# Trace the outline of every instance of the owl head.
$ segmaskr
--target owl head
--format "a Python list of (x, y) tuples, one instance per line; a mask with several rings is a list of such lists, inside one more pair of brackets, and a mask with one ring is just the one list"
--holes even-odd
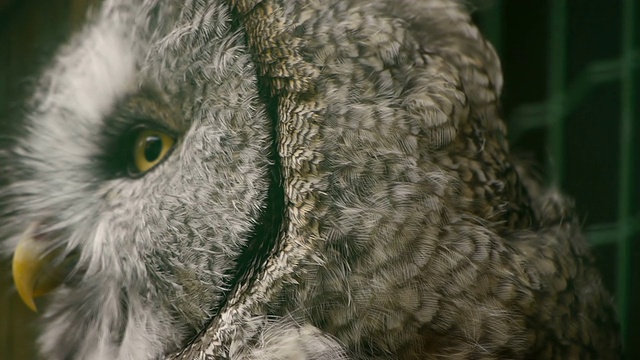
[(259, 99), (254, 69), (240, 33), (230, 19), (229, 8), (220, 1), (113, 1), (107, 1), (84, 29), (62, 48), (42, 75), (14, 145), (2, 153), (2, 171), (10, 184), (0, 192), (3, 215), (1, 228), (6, 254), (13, 254), (13, 269), (18, 291), (27, 304), (35, 310), (34, 298), (58, 286), (38, 304), (45, 322), (40, 344), (48, 359), (152, 359), (179, 346), (186, 338), (195, 334), (218, 309), (233, 280), (239, 256), (251, 236), (258, 236), (256, 225), (265, 210), (271, 162), (271, 124)]
[[(360, 355), (387, 354), (421, 343), (420, 328), (433, 319), (440, 283), (467, 289), (475, 277), (453, 276), (457, 261), (475, 262), (472, 256), (451, 257), (441, 238), (454, 244), (473, 228), (486, 243), (485, 232), (502, 231), (528, 222), (528, 204), (509, 158), (505, 127), (498, 113), (497, 100), (503, 83), (496, 51), (483, 39), (460, 0), (341, 1), (233, 0), (106, 0), (97, 14), (56, 56), (43, 73), (11, 147), (0, 152), (0, 167), (9, 184), (0, 191), (0, 230), (5, 252), (12, 257), (17, 290), (29, 307), (36, 308), (34, 298), (47, 292), (39, 306), (45, 323), (39, 344), (49, 359), (156, 359), (189, 343), (184, 352), (196, 358), (241, 357), (257, 348), (267, 357), (282, 358), (273, 346), (296, 356), (310, 352), (342, 356), (342, 347)], [(486, 309), (486, 316), (501, 315), (509, 325), (514, 314)], [(472, 311), (481, 308), (470, 295), (464, 299)], [(451, 310), (449, 319), (467, 314)], [(479, 253), (477, 262), (493, 258)], [(277, 322), (289, 316), (295, 321)]]

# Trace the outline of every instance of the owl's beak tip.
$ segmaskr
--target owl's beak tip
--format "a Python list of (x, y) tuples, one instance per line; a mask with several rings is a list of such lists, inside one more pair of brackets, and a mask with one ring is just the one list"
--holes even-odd
[(14, 282), (18, 293), (23, 302), (33, 311), (37, 313), (37, 308), (34, 301), (34, 290), (36, 282), (36, 278), (41, 266), (37, 258), (26, 243), (34, 240), (28, 240), (23, 236), (14, 252), (12, 264), (12, 273)]
[(49, 292), (59, 285), (60, 281), (53, 276), (51, 270), (53, 261), (57, 254), (55, 251), (51, 251), (51, 247), (43, 241), (44, 239), (37, 238), (33, 235), (36, 225), (32, 224), (22, 236), (14, 252), (12, 263), (12, 273), (17, 292), (22, 300), (32, 311), (37, 312), (37, 308), (34, 299)]

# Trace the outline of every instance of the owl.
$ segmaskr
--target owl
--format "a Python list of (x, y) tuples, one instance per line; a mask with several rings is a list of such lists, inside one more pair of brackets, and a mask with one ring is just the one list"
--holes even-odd
[(614, 307), (596, 272), (571, 201), (555, 189), (545, 187), (510, 151), (499, 102), (503, 81), (498, 56), (474, 25), (464, 2), (452, 0), (105, 0), (85, 27), (61, 48), (42, 74), (11, 145), (2, 150), (1, 170), (8, 183), (0, 192), (3, 250), (11, 258), (16, 289), (28, 307), (42, 311), (39, 345), (43, 358), (55, 360), (80, 359), (487, 359), (618, 358), (620, 346)]

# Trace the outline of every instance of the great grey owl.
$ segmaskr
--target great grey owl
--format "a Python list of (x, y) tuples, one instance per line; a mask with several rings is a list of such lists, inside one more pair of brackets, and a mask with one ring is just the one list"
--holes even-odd
[(498, 102), (503, 81), (498, 57), (473, 24), (464, 3), (451, 0), (129, 0), (106, 0), (81, 32), (62, 48), (43, 74), (12, 146), (3, 150), (2, 173), (10, 184), (2, 190), (2, 234), (7, 254), (13, 254), (13, 270), (17, 291), (34, 310), (33, 298), (55, 288), (43, 301), (41, 352), (44, 359), (378, 359), (617, 358), (620, 348), (613, 305), (594, 268), (570, 201), (555, 190), (545, 188), (511, 156)]

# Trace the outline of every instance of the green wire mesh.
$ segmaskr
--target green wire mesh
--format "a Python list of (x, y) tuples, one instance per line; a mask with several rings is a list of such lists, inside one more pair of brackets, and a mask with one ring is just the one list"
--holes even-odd
[[(638, 140), (640, 116), (637, 106), (640, 101), (639, 85), (640, 49), (637, 38), (640, 19), (638, 0), (600, 0), (603, 4), (612, 5), (614, 1), (619, 1), (619, 21), (612, 22), (621, 36), (605, 40), (619, 43), (619, 54), (610, 58), (591, 61), (579, 74), (569, 81), (569, 67), (568, 40), (582, 35), (569, 32), (569, 7), (576, 4), (568, 0), (551, 0), (539, 3), (546, 8), (546, 59), (546, 96), (545, 100), (518, 104), (506, 114), (510, 125), (510, 137), (515, 140), (531, 129), (545, 129), (548, 155), (552, 160), (546, 168), (550, 184), (566, 187), (568, 165), (573, 159), (566, 154), (568, 138), (575, 135), (567, 133), (567, 119), (599, 88), (613, 84), (619, 86), (619, 122), (616, 143), (618, 147), (615, 162), (618, 173), (611, 176), (611, 181), (617, 181), (617, 199), (611, 199), (617, 203), (615, 221), (589, 224), (586, 228), (586, 235), (598, 253), (599, 247), (614, 246), (616, 255), (614, 259), (605, 259), (605, 266), (615, 269), (615, 293), (627, 356), (640, 353), (639, 346), (631, 341), (640, 338), (637, 320), (630, 319), (638, 304), (632, 307), (631, 300), (638, 266), (632, 264), (632, 253), (640, 248), (634, 241), (640, 242), (640, 211), (634, 203), (638, 196), (636, 185), (640, 179), (634, 142)], [(499, 53), (503, 54), (505, 33), (505, 15), (506, 2), (502, 0), (477, 0), (477, 19), (484, 33), (494, 44)], [(578, 5), (587, 8), (596, 1)], [(614, 141), (603, 136), (601, 142)], [(503, 62), (511, 61), (508, 57), (503, 56)], [(592, 172), (602, 171), (593, 167)]]

